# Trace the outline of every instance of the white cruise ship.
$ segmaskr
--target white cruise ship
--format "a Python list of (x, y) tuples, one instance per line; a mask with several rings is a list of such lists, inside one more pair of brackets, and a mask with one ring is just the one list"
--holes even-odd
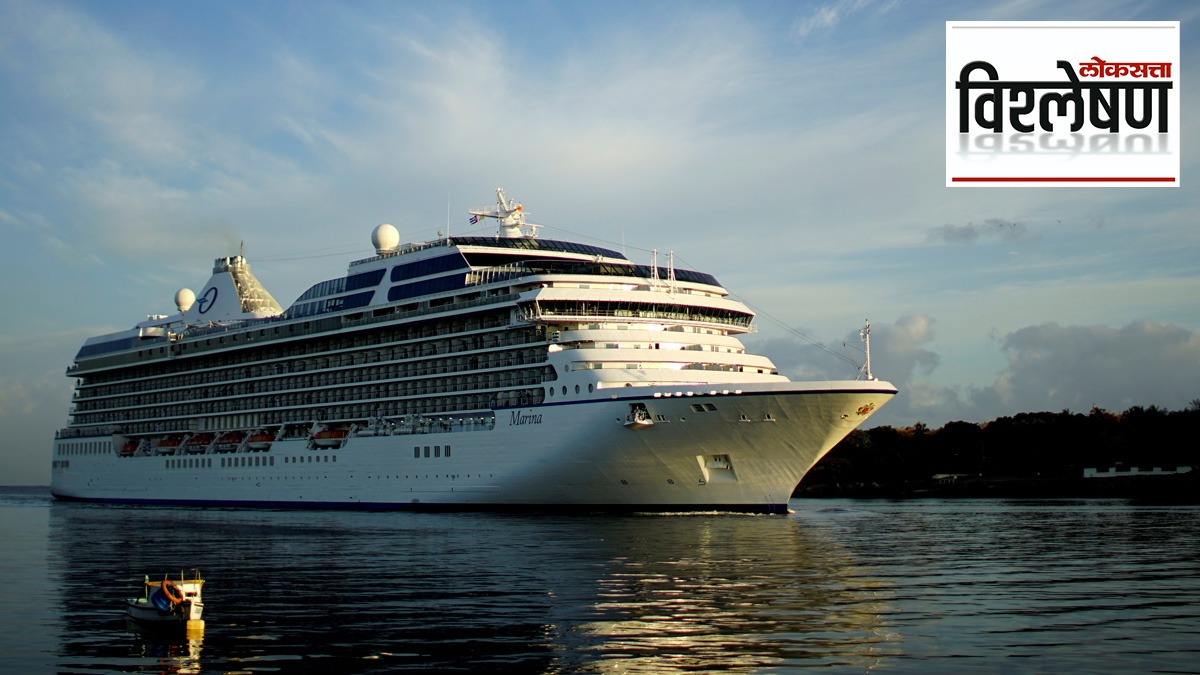
[(540, 238), (521, 208), (497, 188), (497, 206), (472, 210), (472, 220), (495, 219), (496, 236), (457, 236), (401, 246), (396, 228), (381, 224), (371, 235), (377, 255), (350, 263), (346, 276), (315, 284), (284, 311), (254, 276), (242, 255), (217, 259), (211, 277), (198, 294), (184, 288), (176, 294), (178, 314), (152, 316), (131, 329), (86, 340), (66, 374), (77, 381), (69, 423), (54, 439), (51, 489), (59, 499), (130, 503), (335, 508), (786, 512), (787, 501), (803, 476), (821, 457), (897, 392), (891, 384), (870, 378), (840, 381), (791, 382), (767, 358), (747, 353), (739, 336), (752, 330), (753, 313), (706, 273), (634, 263), (616, 250)]

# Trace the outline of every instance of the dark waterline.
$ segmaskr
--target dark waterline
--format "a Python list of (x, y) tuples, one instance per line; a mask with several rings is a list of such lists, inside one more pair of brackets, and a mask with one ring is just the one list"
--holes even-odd
[[(274, 672), (351, 673), (417, 671), (589, 672), (780, 671), (812, 666), (850, 672), (884, 668), (900, 672), (1023, 671), (1200, 672), (1200, 507), (1143, 506), (1115, 500), (913, 501), (796, 500), (787, 516), (590, 516), (378, 513), (138, 507), (53, 503), (43, 489), (2, 488), (0, 521), (7, 538), (0, 551), (0, 672)], [(141, 635), (127, 627), (120, 605), (145, 576), (195, 566), (204, 572), (207, 629), (199, 640)]]

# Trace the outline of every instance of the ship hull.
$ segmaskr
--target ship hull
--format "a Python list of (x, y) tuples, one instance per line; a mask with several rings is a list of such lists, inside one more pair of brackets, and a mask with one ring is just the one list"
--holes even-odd
[[(320, 508), (448, 510), (710, 511), (784, 512), (792, 492), (807, 471), (840, 440), (896, 394), (887, 382), (750, 383), (735, 391), (692, 387), (654, 393), (642, 392), (554, 404), (495, 410), (495, 426), (483, 429), (456, 420), (419, 434), (393, 429), (373, 435), (351, 435), (341, 447), (317, 447), (306, 438), (278, 439), (268, 451), (225, 454), (122, 456), (115, 450), (76, 457), (53, 472), (51, 491), (59, 499), (98, 502)], [(654, 423), (637, 429), (624, 425), (631, 406), (644, 405)]]

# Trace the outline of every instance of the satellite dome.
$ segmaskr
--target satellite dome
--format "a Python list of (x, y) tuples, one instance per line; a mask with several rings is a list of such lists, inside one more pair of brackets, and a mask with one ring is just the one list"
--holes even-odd
[(378, 254), (394, 251), (399, 244), (400, 240), (399, 232), (393, 225), (384, 223), (378, 226), (373, 230), (371, 238), (372, 243)]
[(185, 312), (189, 310), (194, 303), (196, 298), (195, 293), (191, 290), (187, 288), (181, 288), (175, 295), (175, 302), (180, 312)]

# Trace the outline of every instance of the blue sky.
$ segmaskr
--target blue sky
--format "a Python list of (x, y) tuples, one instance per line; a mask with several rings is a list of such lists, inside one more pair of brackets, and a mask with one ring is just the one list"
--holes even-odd
[[(795, 377), (850, 377), (853, 370), (780, 327), (792, 327), (840, 350), (867, 317), (874, 326), (874, 371), (903, 389), (875, 423), (981, 421), (1022, 411), (1184, 405), (1200, 396), (1200, 215), (1192, 139), (1197, 138), (1193, 24), (1200, 6), (1189, 2), (1044, 2), (950, 3), (856, 0), (821, 2), (534, 2), (494, 3), (76, 2), (0, 0), (0, 306), (6, 319), (0, 326), (0, 483), (48, 483), (51, 437), (65, 421), (72, 383), (62, 374), (85, 337), (128, 327), (149, 313), (170, 312), (175, 290), (204, 284), (213, 258), (235, 253), (241, 241), (258, 277), (285, 307), (313, 282), (342, 275), (348, 261), (370, 255), (369, 232), (381, 221), (396, 224), (404, 240), (432, 239), (441, 228), (467, 233), (466, 209), (488, 203), (497, 184), (521, 201), (547, 236), (626, 246), (630, 258), (648, 263), (651, 249), (676, 252), (678, 265), (712, 272), (737, 296), (769, 316), (747, 340)], [(945, 25), (955, 20), (1181, 20), (1182, 187), (1176, 188), (944, 188)]]

